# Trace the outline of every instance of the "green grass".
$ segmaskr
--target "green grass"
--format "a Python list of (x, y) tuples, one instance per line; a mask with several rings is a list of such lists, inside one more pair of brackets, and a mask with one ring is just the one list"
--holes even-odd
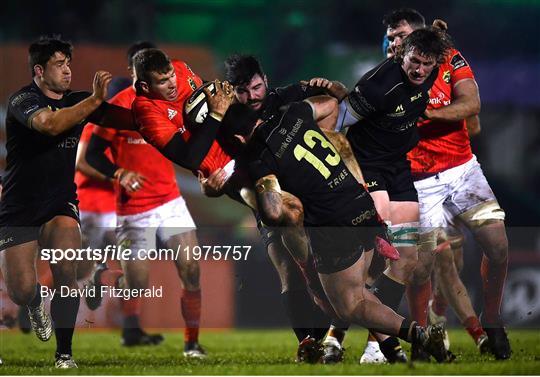
[(201, 341), (210, 355), (205, 361), (187, 361), (181, 355), (182, 334), (178, 332), (165, 333), (166, 341), (157, 347), (122, 348), (118, 332), (101, 332), (83, 331), (78, 333), (74, 341), (75, 358), (79, 365), (79, 370), (64, 372), (52, 368), (54, 339), (44, 344), (32, 335), (24, 335), (16, 331), (0, 331), (0, 353), (5, 363), (0, 369), (0, 375), (80, 374), (85, 375), (181, 375), (185, 374), (206, 375), (411, 375), (418, 374), (425, 375), (540, 374), (540, 332), (536, 330), (513, 330), (509, 333), (514, 352), (511, 361), (495, 361), (493, 357), (480, 355), (468, 335), (462, 330), (454, 330), (450, 332), (453, 352), (459, 357), (454, 364), (374, 365), (359, 365), (357, 361), (363, 349), (366, 332), (359, 330), (351, 331), (345, 342), (347, 350), (344, 362), (337, 365), (298, 365), (293, 362), (296, 349), (295, 339), (290, 330), (233, 330), (218, 332), (202, 332)]

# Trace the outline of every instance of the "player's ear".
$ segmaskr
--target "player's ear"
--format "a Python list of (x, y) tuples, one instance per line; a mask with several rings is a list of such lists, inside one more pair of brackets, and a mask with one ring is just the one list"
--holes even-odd
[(266, 87), (267, 86), (268, 88), (268, 82), (266, 74), (265, 76), (264, 74), (263, 79)]
[(150, 93), (150, 89), (148, 83), (145, 81), (143, 81), (137, 80), (136, 84), (136, 88), (140, 89), (143, 93), (148, 94)]
[(38, 64), (34, 65), (33, 69), (35, 76), (39, 77), (43, 76), (44, 71), (44, 67), (42, 65)]

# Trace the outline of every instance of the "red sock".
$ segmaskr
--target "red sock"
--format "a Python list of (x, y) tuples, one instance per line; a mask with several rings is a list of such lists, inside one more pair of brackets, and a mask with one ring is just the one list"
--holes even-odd
[(409, 309), (412, 320), (417, 321), (419, 325), (423, 326), (427, 326), (427, 310), (429, 299), (431, 295), (431, 280), (429, 280), (423, 284), (417, 285), (409, 284), (406, 288), (407, 297), (409, 305)]
[(121, 305), (122, 311), (124, 317), (136, 316), (138, 317), (140, 316), (141, 308), (141, 300), (139, 297), (135, 297), (127, 300), (122, 299), (121, 301)]
[(473, 316), (468, 318), (463, 322), (463, 326), (465, 327), (467, 331), (476, 343), (480, 337), (481, 336), (485, 334), (485, 333), (479, 320), (477, 316)]
[(107, 269), (102, 272), (99, 276), (99, 282), (101, 285), (113, 287), (117, 287), (118, 281), (123, 275), (123, 271), (121, 270), (117, 270)]
[(193, 291), (189, 291), (185, 289), (183, 291), (183, 296), (181, 299), (181, 311), (186, 325), (184, 333), (184, 342), (198, 342), (199, 329), (201, 312), (201, 290)]
[(449, 304), (446, 298), (442, 293), (440, 290), (434, 294), (432, 305), (432, 310), (433, 308), (434, 313), (440, 316), (444, 316), (447, 310)]
[(491, 261), (484, 255), (482, 258), (481, 269), (481, 273), (483, 285), (484, 304), (484, 308), (482, 316), (484, 324), (498, 324), (500, 321), (500, 310), (507, 271), (508, 263), (508, 259), (501, 263), (496, 264)]

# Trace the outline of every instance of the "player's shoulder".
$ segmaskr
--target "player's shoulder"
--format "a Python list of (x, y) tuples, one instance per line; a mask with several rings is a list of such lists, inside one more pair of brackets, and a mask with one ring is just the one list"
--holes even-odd
[(136, 93), (134, 88), (132, 87), (134, 86), (130, 86), (118, 92), (115, 96), (113, 96), (109, 102), (116, 105), (127, 108), (130, 108), (132, 104), (136, 97)]
[(178, 59), (172, 59), (171, 62), (174, 68), (177, 73), (179, 72), (183, 74), (195, 75), (194, 71), (191, 68), (186, 62)]
[(465, 58), (464, 58), (462, 53), (459, 50), (455, 49), (451, 49), (447, 55), (444, 63), (443, 64), (452, 69), (455, 71), (461, 68), (468, 67), (469, 65)]
[(40, 99), (45, 97), (41, 91), (33, 84), (30, 84), (23, 87), (12, 94), (11, 95), (8, 100), (8, 107), (14, 107), (18, 106), (29, 99)]
[(400, 65), (392, 59), (390, 58), (383, 61), (364, 75), (357, 84), (355, 89), (360, 90), (364, 96), (369, 97), (373, 100), (377, 99), (381, 100), (386, 96), (392, 93), (392, 91), (404, 84), (404, 80), (401, 71)]
[(90, 94), (92, 93), (85, 91), (70, 91), (65, 94), (66, 101), (68, 106), (71, 106), (78, 103), (92, 95)]

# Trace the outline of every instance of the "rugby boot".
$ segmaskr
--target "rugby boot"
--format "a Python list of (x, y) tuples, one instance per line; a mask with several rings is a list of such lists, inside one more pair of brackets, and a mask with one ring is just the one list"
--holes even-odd
[(78, 367), (75, 361), (73, 360), (72, 355), (68, 354), (57, 354), (55, 361), (55, 368), (60, 369), (71, 369), (78, 368)]
[(313, 337), (308, 336), (300, 342), (297, 351), (296, 363), (300, 363), (304, 363), (303, 362), (315, 364), (321, 361), (323, 354), (321, 346)]
[(345, 350), (336, 338), (332, 336), (327, 336), (323, 342), (322, 345), (323, 350), (323, 354), (321, 360), (323, 364), (330, 364), (339, 363), (343, 361), (344, 353)]
[(41, 301), (40, 305), (35, 308), (28, 307), (28, 313), (31, 327), (35, 333), (38, 338), (42, 341), (48, 341), (52, 335), (53, 329), (52, 322), (49, 314), (45, 310), (44, 303), (45, 302)]
[(206, 352), (201, 345), (197, 342), (185, 342), (183, 354), (184, 357), (194, 359), (203, 359), (207, 357), (207, 353)]

